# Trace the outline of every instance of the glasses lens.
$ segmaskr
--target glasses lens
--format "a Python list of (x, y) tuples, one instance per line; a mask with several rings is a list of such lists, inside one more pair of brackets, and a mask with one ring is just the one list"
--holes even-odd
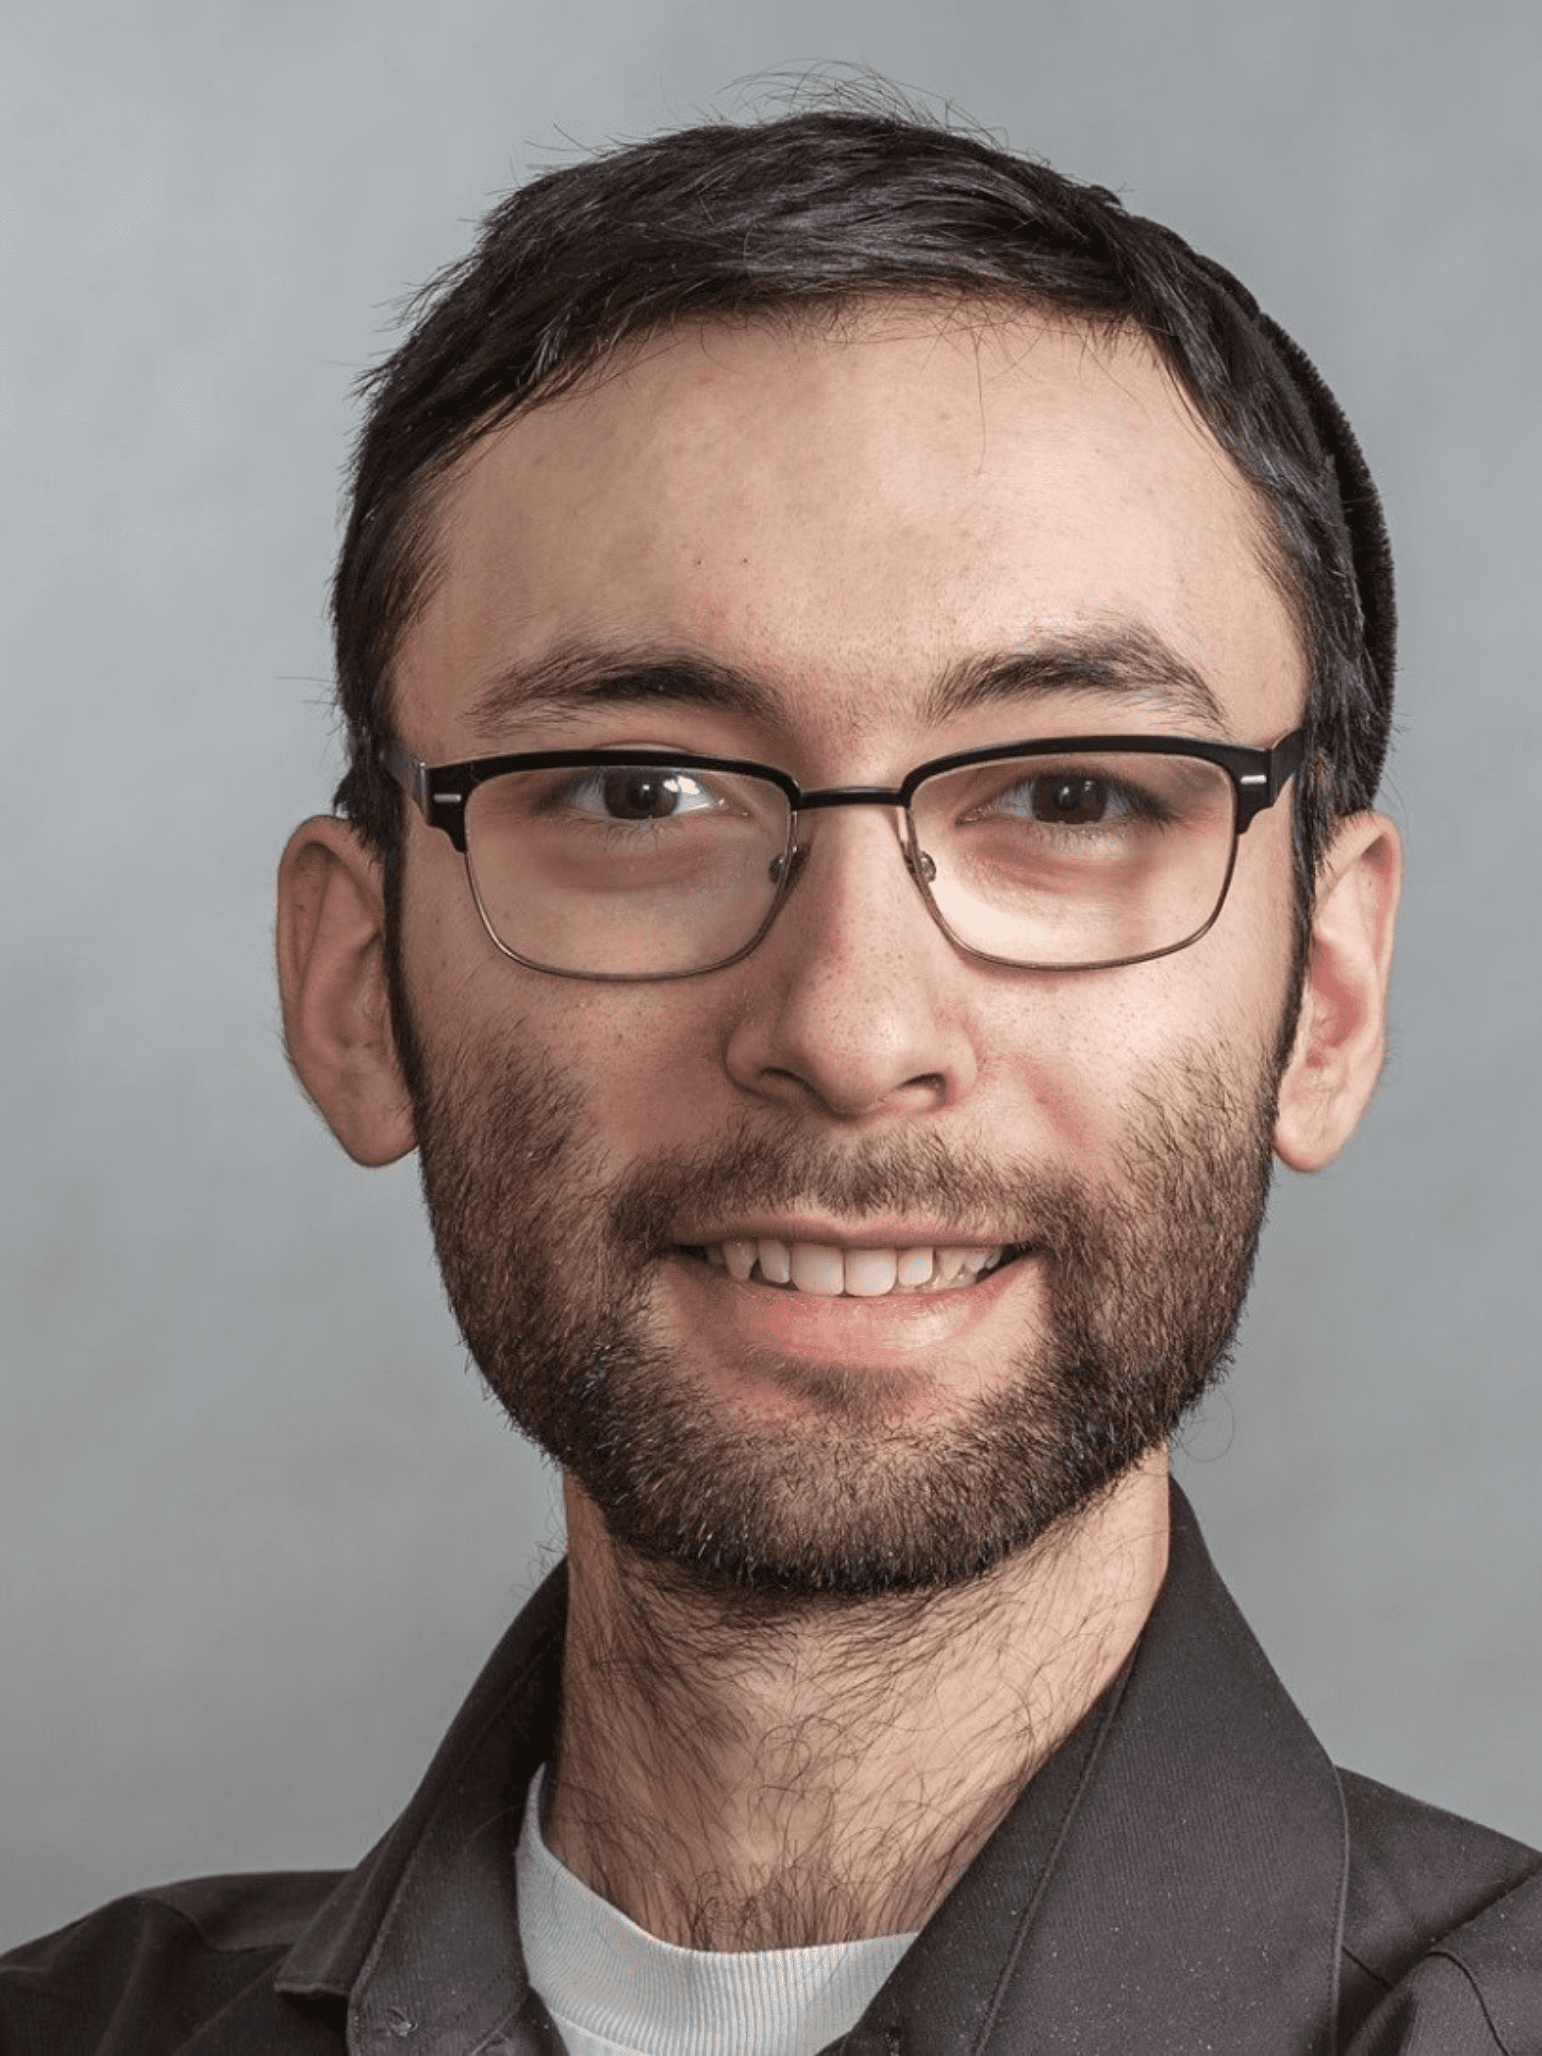
[(982, 955), (1022, 966), (1065, 968), (1115, 963), (1166, 951), (1194, 938), (1212, 920), (1226, 888), (1235, 842), (1235, 791), (1225, 770), (1198, 757), (1134, 752), (1086, 752), (1004, 759), (936, 774), (917, 790), (910, 808), (933, 903), (957, 941)]
[(788, 841), (789, 807), (781, 789), (761, 778), (691, 766), (643, 762), (583, 764), (505, 774), (475, 787), (467, 808), (468, 863), (477, 900), (488, 926), (506, 950), (533, 966), (592, 977), (655, 978), (704, 970), (733, 958), (754, 940), (773, 905)]

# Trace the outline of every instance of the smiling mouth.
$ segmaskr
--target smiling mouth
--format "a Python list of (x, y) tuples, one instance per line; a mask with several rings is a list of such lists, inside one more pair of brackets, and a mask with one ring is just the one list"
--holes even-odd
[(863, 1248), (787, 1241), (776, 1238), (735, 1239), (693, 1248), (686, 1252), (726, 1271), (731, 1278), (823, 1297), (879, 1298), (895, 1294), (933, 1293), (970, 1288), (1026, 1251), (1024, 1246), (933, 1245)]

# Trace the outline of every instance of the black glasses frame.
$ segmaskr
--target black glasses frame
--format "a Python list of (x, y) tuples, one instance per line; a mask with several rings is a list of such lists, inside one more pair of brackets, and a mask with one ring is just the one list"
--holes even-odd
[[(476, 786), (511, 772), (604, 766), (710, 771), (750, 776), (779, 788), (790, 805), (789, 837), (774, 899), (754, 936), (729, 958), (677, 972), (613, 973), (568, 970), (524, 958), (492, 930), (472, 877), (472, 893), (490, 938), (503, 954), (535, 970), (597, 982), (660, 982), (729, 967), (750, 953), (766, 935), (797, 876), (802, 849), (797, 841), (798, 818), (803, 813), (843, 806), (872, 805), (904, 811), (907, 825), (906, 861), (930, 913), (957, 948), (976, 959), (1013, 968), (1062, 971), (1112, 969), (1169, 955), (1198, 941), (1220, 916), (1235, 868), (1237, 841), (1259, 814), (1273, 806), (1304, 760), (1305, 730), (1296, 729), (1268, 748), (1194, 737), (1099, 735), (1053, 737), (983, 747), (930, 760), (912, 770), (898, 787), (853, 786), (804, 790), (790, 774), (760, 762), (650, 748), (554, 750), (514, 753), (437, 765), (425, 765), (394, 738), (380, 744), (380, 762), (433, 829), (443, 832), (468, 863), (467, 806)], [(1023, 965), (976, 949), (955, 935), (929, 893), (926, 874), (928, 859), (917, 843), (909, 803), (921, 785), (938, 774), (994, 762), (1074, 753), (1181, 756), (1212, 763), (1228, 774), (1234, 793), (1234, 829), (1227, 871), (1210, 918), (1180, 941), (1136, 956), (1083, 965)]]

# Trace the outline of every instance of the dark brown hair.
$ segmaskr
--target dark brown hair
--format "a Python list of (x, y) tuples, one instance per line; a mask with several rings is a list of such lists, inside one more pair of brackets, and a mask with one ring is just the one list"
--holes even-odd
[(862, 107), (687, 129), (538, 177), (488, 214), (471, 254), (422, 290), (404, 343), (361, 383), (369, 404), (351, 471), (351, 506), (332, 593), (339, 697), (349, 761), (335, 801), (383, 855), (394, 887), (402, 797), (380, 768), (394, 655), (434, 579), (435, 488), (466, 449), (532, 400), (569, 389), (621, 345), (680, 319), (826, 310), (878, 293), (948, 294), (1047, 307), (1099, 326), (1142, 330), (1254, 491), (1263, 512), (1270, 567), (1297, 618), (1309, 669), (1307, 770), (1297, 785), (1298, 862), (1308, 889), (1328, 825), (1374, 798), (1389, 737), (1395, 639), (1390, 557), (1378, 499), (1352, 431), (1312, 364), (1235, 279), (1162, 226), (1128, 213), (1115, 196), (944, 125)]

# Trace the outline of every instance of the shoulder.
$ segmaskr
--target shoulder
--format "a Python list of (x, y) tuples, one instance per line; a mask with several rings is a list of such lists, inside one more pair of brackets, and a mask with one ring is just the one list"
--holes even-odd
[(1345, 2007), (1361, 2029), (1353, 2051), (1431, 2050), (1542, 2051), (1542, 1854), (1503, 1835), (1353, 1774), (1341, 1776), (1349, 1830), (1350, 1864), (1344, 1928)]
[(0, 1956), (0, 2051), (10, 2056), (85, 2056), (85, 2052), (122, 2051), (144, 2056), (189, 2046), (203, 2026), (269, 1983), (272, 1973), (338, 1879), (330, 1873), (277, 1873), (196, 1879), (128, 1895), (59, 1930)]

